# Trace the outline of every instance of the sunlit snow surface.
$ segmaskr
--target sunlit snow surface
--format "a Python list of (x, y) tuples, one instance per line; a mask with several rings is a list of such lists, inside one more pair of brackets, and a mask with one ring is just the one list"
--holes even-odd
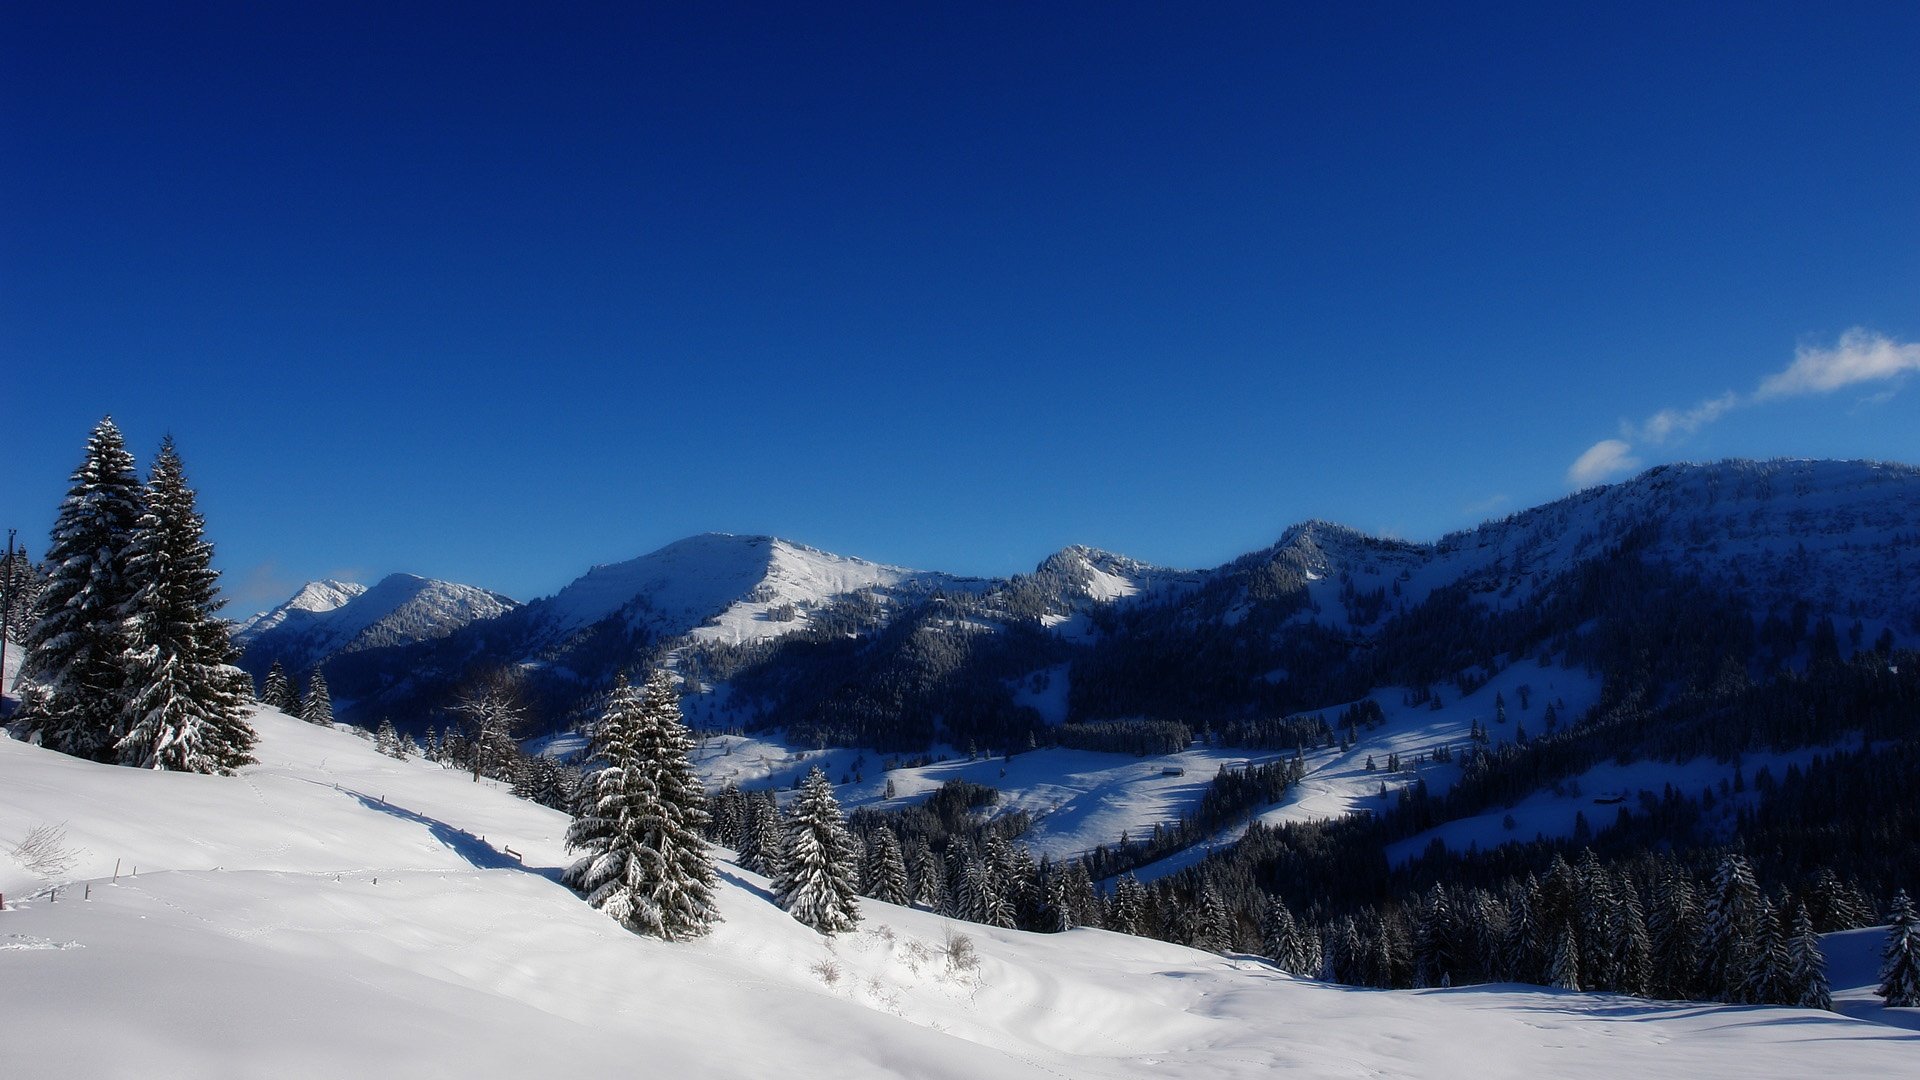
[(1276, 1068), (1311, 1077), (1780, 1077), (1907, 1074), (1920, 1056), (1920, 1034), (1900, 1027), (1796, 1010), (1663, 1004), (1518, 988), (1399, 992), (1348, 990), (1282, 976), (1265, 965), (1092, 930), (1047, 937), (958, 925), (980, 947), (977, 971), (950, 971), (940, 952), (949, 923), (930, 914), (867, 902), (861, 932), (825, 941), (770, 904), (763, 879), (722, 864), (724, 924), (708, 940), (671, 946), (624, 933), (555, 883), (564, 817), (433, 765), (381, 758), (364, 739), (261, 712), (261, 763), (235, 778), (146, 773), (96, 765), (0, 740), (0, 848), (40, 822), (64, 823), (77, 857), (55, 902), (45, 882), (1, 855), (0, 1070), (11, 1076), (168, 1077), (603, 1076), (1266, 1077)]

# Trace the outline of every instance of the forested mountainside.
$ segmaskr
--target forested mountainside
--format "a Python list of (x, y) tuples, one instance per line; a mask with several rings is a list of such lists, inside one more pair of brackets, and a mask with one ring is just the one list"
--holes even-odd
[(1846, 650), (1920, 638), (1920, 470), (1870, 462), (1778, 461), (1666, 466), (1422, 545), (1374, 537), (1318, 521), (1289, 528), (1275, 545), (1208, 571), (1171, 571), (1089, 548), (1069, 548), (1015, 579), (978, 580), (885, 567), (765, 537), (698, 536), (628, 563), (596, 568), (555, 596), (464, 625), (435, 640), (333, 653), (321, 659), (345, 715), (369, 723), (382, 715), (421, 723), (479, 670), (510, 665), (525, 671), (541, 729), (558, 730), (576, 721), (620, 670), (668, 662), (685, 677), (690, 717), (715, 727), (784, 728), (797, 740), (912, 752), (940, 743), (1000, 750), (1076, 737), (1081, 726), (1143, 719), (1205, 730), (1251, 731), (1299, 712), (1337, 706), (1389, 685), (1424, 694), (1473, 685), (1518, 658), (1544, 656), (1637, 686), (1736, 663), (1753, 676), (1800, 657), (1829, 622)]

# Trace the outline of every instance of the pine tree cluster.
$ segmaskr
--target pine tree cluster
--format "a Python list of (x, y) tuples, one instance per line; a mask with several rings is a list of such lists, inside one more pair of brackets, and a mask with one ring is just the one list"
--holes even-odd
[(92, 432), (54, 526), (35, 622), (27, 635), (20, 728), (52, 749), (100, 761), (161, 770), (225, 773), (251, 761), (255, 734), (246, 721), (252, 680), (231, 663), (233, 650), (219, 611), (218, 578), (195, 498), (170, 437), (161, 447), (143, 486), (118, 429), (106, 418)]

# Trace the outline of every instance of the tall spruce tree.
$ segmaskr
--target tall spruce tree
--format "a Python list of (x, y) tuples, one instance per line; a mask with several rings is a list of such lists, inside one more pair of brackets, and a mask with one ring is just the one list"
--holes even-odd
[(228, 662), (231, 652), (226, 625), (216, 614), (224, 604), (218, 593), (218, 572), (211, 567), (212, 550), (172, 439), (166, 439), (156, 457), (144, 498), (145, 508), (130, 539), (127, 573), (134, 590), (123, 628), (126, 645), (122, 671), (128, 694), (115, 753), (120, 764), (142, 768), (224, 774), (250, 761), (256, 735), (246, 720), (252, 682)]
[(1905, 890), (1899, 890), (1894, 897), (1887, 940), (1882, 953), (1881, 981), (1876, 993), (1888, 1007), (1920, 1007), (1920, 919)]
[(898, 840), (890, 828), (882, 827), (875, 830), (866, 850), (865, 871), (866, 895), (881, 902), (899, 905), (907, 904), (911, 896), (905, 863)]
[(795, 919), (826, 935), (850, 930), (858, 922), (857, 871), (848, 837), (832, 787), (825, 774), (817, 766), (809, 771), (787, 818), (774, 886), (777, 900)]
[(281, 663), (277, 660), (272, 663), (259, 696), (261, 704), (281, 711), (290, 715), (298, 715), (299, 711), (298, 699)]
[(142, 510), (142, 493), (132, 458), (110, 417), (94, 427), (53, 528), (46, 560), (48, 579), (39, 602), (39, 617), (27, 637), (22, 676), (31, 683), (22, 694), (21, 718), (26, 731), (54, 750), (102, 761), (113, 761), (122, 734), (128, 694), (123, 662), (126, 649), (125, 624), (134, 590), (127, 568), (130, 541)]
[(309, 678), (307, 693), (300, 707), (300, 717), (308, 722), (322, 727), (331, 727), (335, 721), (329, 688), (322, 672), (317, 667)]
[(703, 935), (719, 917), (714, 901), (715, 873), (700, 829), (707, 823), (704, 794), (690, 763), (692, 741), (680, 719), (678, 697), (669, 675), (657, 671), (640, 690), (619, 682), (596, 732), (591, 756), (606, 764), (583, 781), (577, 815), (567, 835), (567, 849), (586, 853), (563, 873), (563, 882), (586, 896), (588, 902), (634, 931), (674, 941)]
[(1738, 1001), (1749, 965), (1749, 954), (1754, 946), (1762, 899), (1750, 865), (1745, 858), (1737, 854), (1727, 854), (1720, 863), (1709, 891), (1702, 919), (1701, 957), (1702, 961), (1702, 988), (1709, 997), (1723, 1001)]
[(1795, 904), (1788, 946), (1788, 985), (1792, 1004), (1812, 1009), (1833, 1010), (1829, 983), (1825, 970), (1825, 960), (1811, 916), (1804, 904)]

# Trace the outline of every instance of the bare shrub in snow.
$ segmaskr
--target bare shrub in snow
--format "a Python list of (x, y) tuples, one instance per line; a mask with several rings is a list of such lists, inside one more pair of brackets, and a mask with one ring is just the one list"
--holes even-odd
[(30, 828), (24, 838), (11, 849), (11, 856), (27, 869), (43, 877), (53, 877), (65, 872), (77, 861), (78, 852), (67, 844), (64, 823), (58, 824), (43, 823)]

